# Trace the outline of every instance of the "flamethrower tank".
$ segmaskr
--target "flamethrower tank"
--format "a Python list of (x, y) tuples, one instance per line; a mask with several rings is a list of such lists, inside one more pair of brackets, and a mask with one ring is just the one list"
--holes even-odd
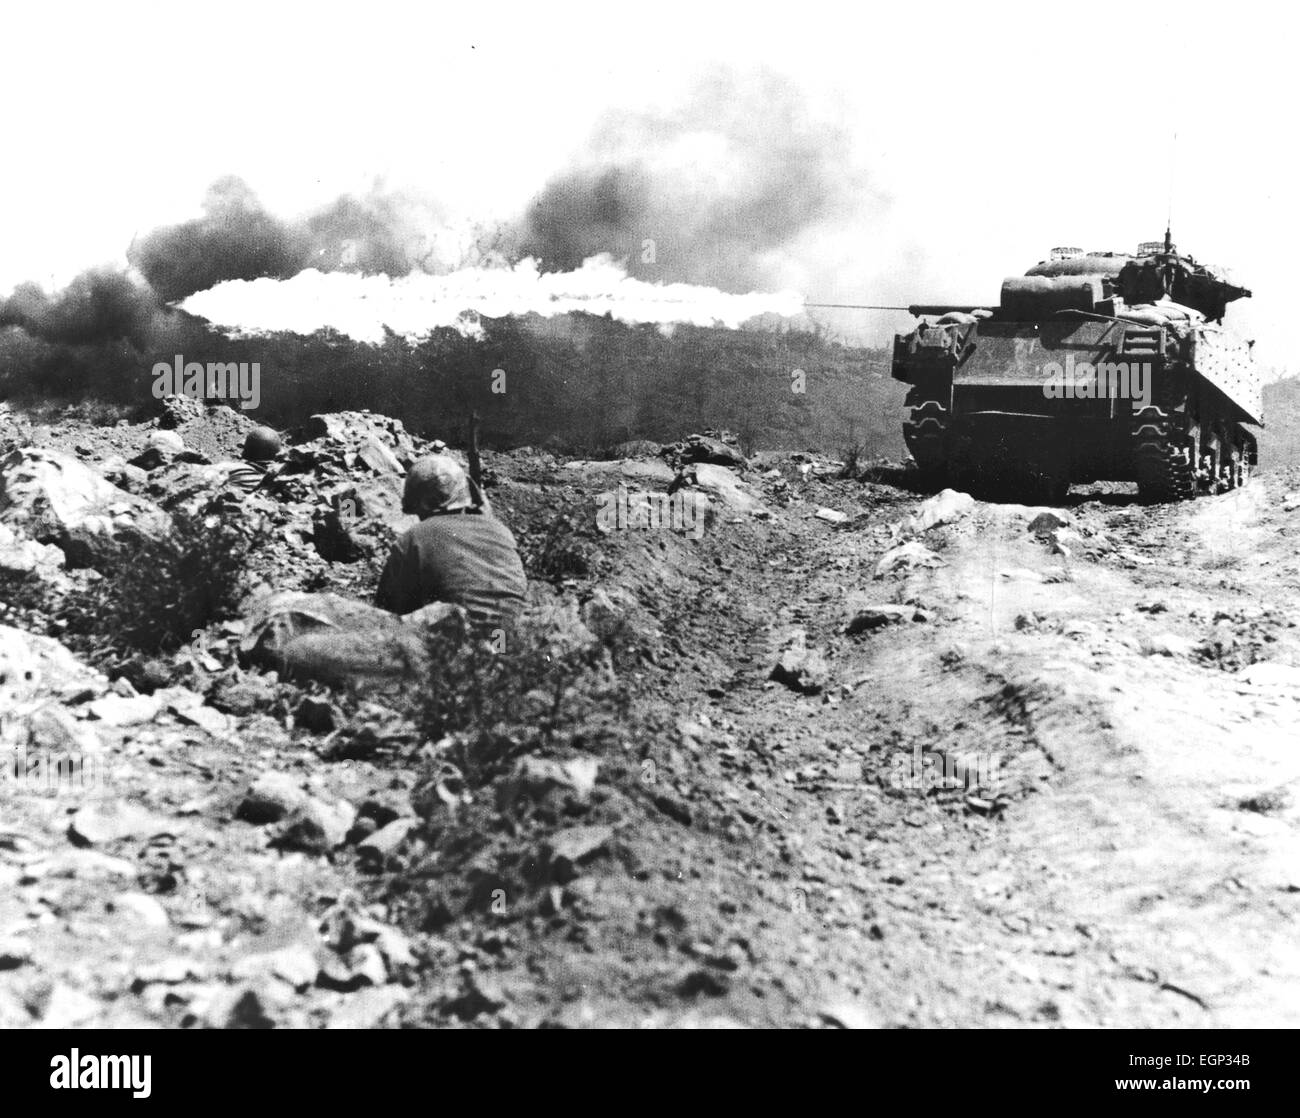
[(921, 320), (912, 332), (895, 337), (892, 376), (910, 386), (905, 402), (904, 439), (917, 465), (932, 482), (980, 489), (1033, 486), (1036, 495), (1060, 502), (1071, 484), (1101, 480), (1135, 481), (1144, 501), (1175, 501), (1240, 487), (1257, 461), (1257, 442), (1249, 427), (1262, 425), (1262, 379), (1249, 342), (1236, 339), (1221, 325), (1228, 304), (1251, 293), (1177, 250), (1166, 233), (1164, 241), (1142, 243), (1133, 255), (1053, 249), (1050, 259), (1004, 282), (996, 306), (915, 305), (909, 310)]

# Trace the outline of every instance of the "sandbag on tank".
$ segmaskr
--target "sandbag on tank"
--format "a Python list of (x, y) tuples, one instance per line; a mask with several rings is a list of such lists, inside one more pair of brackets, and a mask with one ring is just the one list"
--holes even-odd
[(1172, 330), (1180, 337), (1185, 336), (1190, 329), (1204, 324), (1204, 316), (1199, 312), (1164, 299), (1157, 303), (1128, 306), (1122, 306), (1116, 310), (1116, 317), (1129, 321), (1155, 326), (1163, 326)]
[(1001, 291), (1001, 308), (1002, 316), (1013, 321), (1025, 321), (1044, 317), (1065, 310), (1095, 312), (1105, 297), (1102, 279), (1096, 276), (1017, 276), (1004, 279)]

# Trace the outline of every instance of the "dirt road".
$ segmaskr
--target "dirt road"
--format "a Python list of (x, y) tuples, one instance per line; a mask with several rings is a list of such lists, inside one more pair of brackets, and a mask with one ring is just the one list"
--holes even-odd
[[(715, 960), (726, 946), (737, 961), (708, 1011), (744, 1022), (827, 1021), (927, 1025), (1061, 1024), (1070, 1026), (1294, 1024), (1297, 1010), (1295, 778), (1299, 662), (1290, 596), (1297, 579), (1291, 514), (1279, 510), (1283, 485), (1259, 480), (1241, 492), (1153, 511), (1122, 495), (1099, 493), (1074, 498), (1057, 548), (1028, 529), (1040, 509), (978, 504), (968, 516), (920, 535), (943, 565), (878, 579), (872, 570), (915, 501), (881, 487), (823, 487), (818, 501), (865, 514), (839, 529), (813, 519), (814, 499), (790, 506), (754, 545), (714, 538), (719, 576), (685, 626), (718, 660), (680, 682), (689, 753), (669, 752), (671, 776), (688, 802), (709, 804), (715, 842), (679, 845), (677, 906), (692, 926), (672, 939), (689, 957)], [(990, 788), (898, 788), (919, 756), (963, 756), (996, 768)], [(775, 654), (799, 636), (826, 656), (827, 680), (818, 693), (804, 696), (766, 678)], [(862, 636), (843, 632), (864, 601), (919, 606), (925, 620), (888, 623)], [(609, 1002), (589, 1017), (634, 1019), (636, 1010)], [(643, 856), (665, 866), (663, 836)]]

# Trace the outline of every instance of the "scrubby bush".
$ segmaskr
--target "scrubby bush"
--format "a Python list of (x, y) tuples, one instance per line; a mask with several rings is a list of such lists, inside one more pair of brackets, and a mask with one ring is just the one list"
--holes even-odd
[(138, 536), (122, 542), (100, 566), (102, 577), (70, 595), (54, 610), (66, 642), (95, 662), (113, 669), (138, 655), (166, 654), (191, 641), (196, 633), (212, 622), (233, 616), (244, 589), (246, 562), (250, 551), (261, 543), (262, 531), (233, 512), (214, 512), (207, 515), (175, 514), (171, 531), (159, 537)]
[(589, 501), (586, 507), (576, 502), (561, 508), (539, 528), (528, 527), (520, 530), (517, 541), (526, 573), (531, 579), (555, 582), (591, 574), (594, 554), (594, 508)]
[(562, 739), (570, 743), (583, 739), (593, 746), (626, 716), (628, 693), (613, 671), (610, 648), (605, 643), (583, 639), (548, 622), (524, 620), (513, 627), (476, 635), (460, 624), (443, 625), (427, 635), (428, 673), (412, 699), (412, 717), (427, 740), (448, 745), (439, 752), (439, 763), (450, 763), (471, 786), (483, 783), (514, 757), (547, 747)]
[(861, 443), (855, 443), (840, 450), (840, 456), (843, 462), (838, 476), (842, 479), (849, 480), (856, 480), (862, 476), (863, 468), (863, 460), (868, 452), (865, 445)]

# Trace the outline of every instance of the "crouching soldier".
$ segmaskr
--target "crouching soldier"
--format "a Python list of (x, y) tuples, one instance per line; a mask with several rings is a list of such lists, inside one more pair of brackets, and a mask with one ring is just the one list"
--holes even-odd
[(421, 459), (410, 468), (405, 484), (402, 511), (419, 516), (421, 521), (402, 535), (393, 548), (379, 582), (375, 605), (403, 616), (437, 601), (463, 606), (480, 632), (512, 625), (524, 603), (526, 579), (514, 537), (508, 528), (494, 516), (478, 487), (454, 458), (439, 454)]
[(259, 426), (250, 431), (245, 439), (241, 461), (232, 465), (225, 478), (224, 487), (226, 492), (241, 499), (260, 488), (272, 463), (276, 460), (281, 450), (281, 441), (278, 434), (269, 427)]
[(427, 670), (426, 630), (446, 623), (457, 641), (461, 637), (460, 618), (467, 617), (474, 635), (490, 640), (513, 625), (524, 603), (526, 579), (513, 535), (493, 514), (485, 498), (460, 465), (447, 455), (435, 455), (418, 461), (407, 474), (402, 510), (420, 517), (420, 522), (399, 537), (384, 567), (374, 606), (331, 595), (283, 591), (265, 598), (250, 619), (241, 649), (252, 658), (262, 660), (289, 677), (364, 688), (404, 686)]

